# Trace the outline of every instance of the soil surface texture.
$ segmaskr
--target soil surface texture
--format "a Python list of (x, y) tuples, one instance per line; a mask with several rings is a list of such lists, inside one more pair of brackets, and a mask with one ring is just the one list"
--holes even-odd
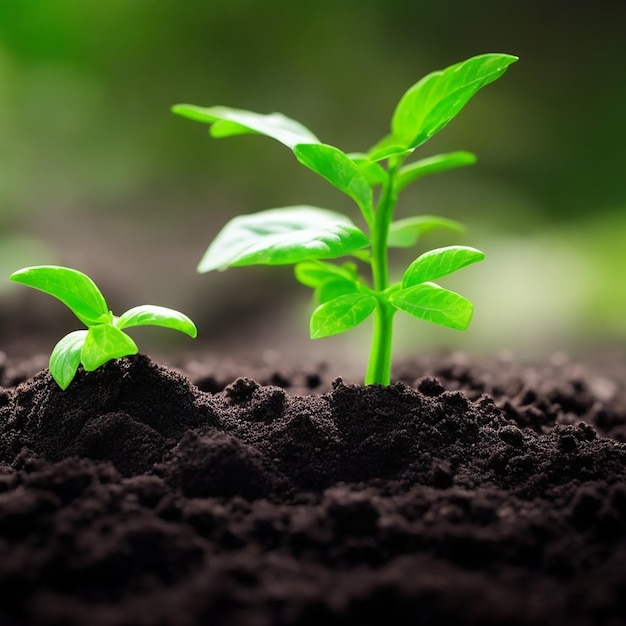
[(66, 391), (59, 390), (41, 361), (0, 362), (0, 626), (182, 626), (485, 625), (616, 626), (626, 624), (626, 397), (623, 370), (597, 373), (561, 357), (535, 368), (501, 357), (478, 363), (458, 354), (398, 365), (392, 387), (355, 385), (327, 376), (326, 369), (237, 371), (233, 366), (197, 361), (173, 370), (142, 355), (111, 361), (93, 373), (80, 372)]

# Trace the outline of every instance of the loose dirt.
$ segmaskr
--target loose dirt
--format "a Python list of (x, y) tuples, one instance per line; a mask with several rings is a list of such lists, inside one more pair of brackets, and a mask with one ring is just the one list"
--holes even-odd
[(89, 374), (80, 371), (66, 392), (59, 389), (39, 361), (0, 363), (0, 623), (4, 626), (193, 626), (372, 625), (376, 624), (614, 626), (626, 624), (626, 398), (623, 375), (597, 374), (564, 359), (532, 368), (502, 358), (476, 365), (461, 354), (399, 365), (392, 387), (363, 386), (326, 378), (325, 369), (253, 371), (238, 376), (236, 369), (210, 362), (172, 370), (141, 356), (116, 360)]

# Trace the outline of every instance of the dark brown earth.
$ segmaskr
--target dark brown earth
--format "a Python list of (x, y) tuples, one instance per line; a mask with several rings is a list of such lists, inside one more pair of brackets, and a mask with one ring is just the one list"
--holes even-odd
[(117, 360), (90, 374), (81, 373), (64, 393), (55, 385), (40, 360), (0, 364), (0, 625), (123, 626), (241, 626), (373, 624), (612, 626), (626, 624), (626, 394), (622, 367), (602, 374), (560, 358), (534, 368), (502, 358), (476, 364), (459, 354), (400, 365), (392, 387), (353, 385), (327, 378), (324, 369), (251, 371), (239, 379), (235, 367), (199, 362), (180, 370), (169, 369), (141, 356)]

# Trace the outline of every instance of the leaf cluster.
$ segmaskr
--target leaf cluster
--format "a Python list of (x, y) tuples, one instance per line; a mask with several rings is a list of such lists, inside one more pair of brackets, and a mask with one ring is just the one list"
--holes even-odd
[[(265, 135), (289, 147), (299, 163), (318, 174), (356, 202), (366, 226), (366, 233), (346, 216), (324, 208), (305, 206), (276, 208), (234, 218), (222, 230), (208, 247), (198, 266), (200, 272), (257, 264), (278, 265), (293, 264), (298, 281), (315, 290), (319, 305), (312, 314), (310, 329), (312, 338), (324, 337), (351, 329), (375, 312), (379, 327), (375, 332), (371, 359), (383, 363), (382, 367), (370, 366), (369, 382), (386, 382), (391, 338), (389, 326), (394, 312), (399, 310), (421, 319), (457, 329), (466, 329), (474, 309), (467, 299), (438, 285), (432, 281), (485, 258), (483, 253), (471, 247), (453, 246), (432, 250), (414, 260), (397, 283), (389, 282), (388, 251), (389, 247), (411, 247), (424, 234), (435, 228), (462, 230), (462, 224), (436, 216), (414, 216), (394, 221), (393, 214), (399, 194), (409, 185), (425, 176), (475, 163), (474, 155), (462, 150), (405, 162), (415, 151), (450, 122), (479, 90), (501, 76), (518, 57), (505, 54), (483, 54), (429, 74), (408, 89), (398, 102), (391, 119), (390, 132), (366, 152), (348, 153), (321, 141), (302, 124), (279, 113), (263, 114), (224, 106), (202, 107), (186, 103), (173, 106), (174, 113), (209, 125), (209, 133), (216, 138), (247, 134)], [(331, 264), (328, 260), (348, 256), (371, 267), (371, 282), (361, 276), (355, 263)]]
[(299, 263), (295, 269), (297, 281), (314, 289), (319, 306), (313, 312), (310, 324), (311, 338), (320, 338), (340, 333), (353, 328), (364, 320), (373, 312), (380, 301), (420, 319), (464, 331), (469, 325), (473, 311), (473, 305), (469, 300), (452, 291), (443, 288), (432, 281), (484, 259), (484, 254), (478, 250), (465, 246), (449, 246), (428, 251), (417, 258), (405, 272), (400, 282), (392, 284), (379, 294), (356, 275), (356, 268), (352, 263), (338, 266), (315, 260)]
[(172, 309), (153, 305), (142, 305), (130, 309), (118, 317), (110, 311), (103, 295), (91, 278), (76, 270), (58, 266), (47, 265), (24, 268), (13, 273), (9, 279), (39, 290), (57, 298), (66, 305), (87, 328), (69, 333), (56, 344), (50, 356), (49, 367), (52, 377), (62, 389), (66, 389), (74, 377), (80, 363), (86, 371), (93, 371), (109, 360), (138, 353), (138, 348), (133, 339), (123, 331), (130, 327), (151, 325), (169, 328), (183, 332), (192, 337), (196, 337), (197, 331), (192, 321), (185, 315)]

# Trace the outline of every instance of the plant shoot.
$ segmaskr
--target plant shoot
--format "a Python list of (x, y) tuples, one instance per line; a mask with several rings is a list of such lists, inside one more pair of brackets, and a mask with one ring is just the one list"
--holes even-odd
[[(236, 217), (228, 223), (212, 242), (198, 265), (199, 272), (258, 264), (277, 265), (294, 264), (296, 280), (314, 289), (319, 306), (313, 311), (310, 323), (311, 338), (320, 338), (347, 331), (374, 315), (372, 345), (365, 383), (390, 384), (393, 316), (399, 310), (420, 319), (460, 330), (467, 329), (473, 313), (473, 305), (464, 297), (433, 282), (466, 266), (483, 260), (485, 254), (473, 248), (464, 246), (443, 247), (427, 252), (413, 261), (398, 281), (391, 281), (389, 266), (389, 248), (413, 246), (423, 234), (435, 228), (463, 229), (457, 222), (433, 216), (420, 216), (394, 220), (394, 213), (399, 194), (410, 184), (425, 176), (474, 163), (476, 157), (465, 151), (447, 153), (407, 162), (416, 150), (447, 125), (480, 89), (499, 78), (518, 57), (505, 54), (483, 54), (427, 75), (409, 89), (398, 102), (391, 120), (391, 132), (365, 153), (346, 153), (334, 146), (322, 142), (302, 124), (279, 113), (266, 115), (222, 106), (202, 107), (182, 103), (173, 107), (173, 112), (210, 125), (210, 134), (217, 138), (245, 134), (260, 134), (275, 139), (289, 148), (301, 164), (315, 172), (352, 199), (360, 210), (366, 229), (362, 230), (349, 218), (336, 212), (311, 206), (295, 206), (273, 209)], [(361, 275), (359, 262), (369, 266), (368, 276)], [(327, 262), (341, 257), (355, 258), (339, 264)]]
[(56, 344), (49, 359), (49, 370), (56, 383), (64, 390), (70, 385), (81, 363), (85, 371), (93, 371), (109, 360), (138, 353), (138, 348), (133, 339), (123, 331), (128, 327), (150, 325), (171, 328), (196, 338), (197, 331), (193, 322), (186, 316), (172, 309), (151, 305), (136, 306), (117, 317), (109, 309), (103, 295), (91, 278), (76, 270), (58, 266), (47, 265), (23, 268), (11, 274), (10, 280), (35, 288), (57, 298), (66, 305), (87, 328), (69, 333)]

